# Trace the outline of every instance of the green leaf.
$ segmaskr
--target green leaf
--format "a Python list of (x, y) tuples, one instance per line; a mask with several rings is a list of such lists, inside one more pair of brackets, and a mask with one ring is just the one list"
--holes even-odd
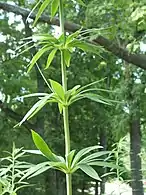
[(44, 1), (41, 6), (37, 14), (34, 22), (33, 25), (34, 27), (36, 24), (36, 23), (42, 14), (43, 12), (49, 4), (50, 4), (51, 0), (44, 0)]
[(79, 33), (80, 35), (81, 30), (81, 29), (73, 33), (66, 37), (66, 46), (74, 40), (74, 38), (78, 37)]
[(78, 163), (82, 163), (80, 164), (85, 163), (86, 163), (90, 161), (95, 159), (96, 158), (100, 157), (104, 155), (110, 154), (113, 152), (109, 151), (100, 151), (89, 155), (83, 159)]
[(103, 78), (103, 79), (96, 81), (95, 81), (84, 86), (79, 89), (78, 91), (82, 91), (84, 89), (88, 88), (88, 87), (96, 84), (101, 82), (105, 80), (107, 78)]
[(57, 51), (57, 49), (53, 49), (49, 55), (47, 60), (47, 64), (45, 68), (45, 69), (49, 68), (49, 67), (51, 63), (54, 58), (55, 55)]
[(46, 171), (51, 168), (53, 167), (51, 166), (45, 166), (43, 167), (42, 167), (33, 174), (32, 175), (28, 177), (28, 179), (38, 175)]
[(32, 106), (32, 107), (27, 113), (24, 117), (19, 124), (19, 125), (23, 125), (21, 124), (35, 115), (33, 114), (35, 114), (46, 104), (48, 99), (49, 99), (50, 96), (45, 97), (47, 96), (44, 97), (44, 98), (40, 100)]
[(74, 47), (76, 47), (86, 52), (89, 52), (94, 53), (98, 55), (100, 55), (101, 47), (96, 46), (92, 44), (82, 41), (78, 40), (76, 40), (72, 41), (69, 45), (69, 46)]
[[(41, 100), (40, 100), (41, 102), (40, 102), (39, 106), (34, 110), (34, 112), (28, 117), (28, 120), (33, 117), (36, 113), (38, 113), (48, 102), (53, 102), (53, 100), (50, 99), (53, 96), (53, 94), (50, 94), (49, 96), (45, 96), (45, 97), (40, 98)], [(50, 100), (49, 99), (50, 99)]]
[(70, 66), (71, 54), (69, 50), (65, 49), (64, 52), (65, 63), (68, 68)]
[(69, 169), (71, 166), (72, 161), (76, 150), (72, 150), (68, 155), (67, 158), (68, 164)]
[(63, 101), (64, 97), (64, 92), (63, 88), (61, 84), (53, 80), (49, 79), (50, 83), (54, 93), (56, 93)]
[(21, 98), (25, 98), (32, 97), (45, 96), (50, 95), (46, 93), (34, 93), (32, 94), (31, 94), (26, 95), (18, 97)]
[(51, 43), (55, 43), (59, 41), (52, 35), (47, 33), (45, 34), (41, 34), (33, 35), (33, 39), (40, 42), (41, 43), (45, 43), (43, 42), (41, 41), (48, 41), (49, 42), (50, 40)]
[(24, 150), (24, 152), (31, 153), (32, 154), (36, 154), (43, 155), (43, 153), (39, 150)]
[(52, 1), (51, 10), (51, 17), (52, 19), (55, 15), (58, 9), (59, 5), (59, 0), (54, 0)]
[(56, 169), (63, 171), (65, 174), (68, 170), (66, 166), (66, 163), (64, 162), (49, 162), (50, 166), (51, 166)]
[(48, 162), (42, 162), (44, 163), (40, 163), (36, 165), (35, 165), (27, 170), (28, 171), (24, 171), (24, 176), (22, 177), (21, 178), (19, 181), (20, 182), (26, 178), (27, 178), (31, 175), (33, 174), (40, 169), (44, 167), (48, 166)]
[(84, 2), (81, 0), (76, 0), (78, 4), (83, 5), (81, 6), (86, 6)]
[(99, 95), (91, 93), (84, 93), (82, 96), (96, 102), (108, 105), (112, 105), (111, 102), (107, 99), (106, 99)]
[(119, 166), (112, 163), (101, 161), (96, 161), (94, 162), (89, 162), (88, 165), (98, 166), (107, 167), (115, 169), (118, 169), (119, 167)]
[(27, 17), (26, 22), (37, 7), (38, 7), (41, 2), (41, 0), (39, 0), (33, 8)]
[(32, 134), (32, 137), (34, 142), (36, 146), (49, 160), (56, 161), (55, 155), (54, 155), (46, 143), (41, 137), (40, 135), (35, 132), (36, 131), (31, 130)]
[(81, 164), (77, 166), (85, 173), (89, 176), (97, 180), (101, 181), (101, 179), (100, 179), (98, 174), (97, 173), (91, 166), (85, 164)]
[(27, 72), (31, 72), (30, 71), (34, 65), (38, 60), (45, 52), (50, 50), (51, 48), (52, 47), (45, 46), (39, 50), (32, 59), (31, 61)]
[(75, 156), (72, 163), (72, 169), (76, 163), (77, 164), (81, 157), (82, 157), (86, 154), (93, 150), (99, 149), (100, 148), (104, 148), (100, 146), (92, 146), (85, 148), (79, 151)]
[(58, 103), (58, 106), (60, 114), (62, 114), (63, 109), (63, 105), (60, 103)]

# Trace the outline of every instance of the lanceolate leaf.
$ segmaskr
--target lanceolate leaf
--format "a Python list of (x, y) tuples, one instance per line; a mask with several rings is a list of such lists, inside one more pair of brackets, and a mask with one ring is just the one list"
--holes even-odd
[(88, 87), (96, 84), (101, 82), (105, 80), (107, 78), (103, 78), (103, 79), (96, 81), (95, 81), (84, 86), (78, 89), (78, 91), (82, 91), (84, 89), (88, 88)]
[(56, 161), (55, 155), (54, 155), (46, 143), (41, 137), (41, 136), (34, 131), (32, 129), (32, 137), (34, 142), (36, 146), (49, 160)]
[(67, 157), (68, 163), (68, 167), (70, 167), (74, 156), (76, 150), (72, 150), (68, 155)]
[(63, 105), (60, 103), (58, 103), (58, 106), (60, 114), (62, 114), (63, 109)]
[(90, 166), (85, 164), (82, 164), (78, 166), (81, 170), (89, 176), (97, 180), (101, 181), (101, 178), (100, 180), (99, 176), (95, 170)]
[(52, 1), (51, 10), (51, 17), (52, 19), (55, 15), (58, 9), (59, 5), (59, 0), (54, 0)]
[(28, 179), (38, 175), (46, 171), (51, 168), (53, 167), (50, 166), (46, 166), (42, 167), (38, 170), (33, 173), (35, 174), (32, 174), (32, 175), (28, 177)]
[(29, 14), (26, 20), (28, 20), (28, 19), (34, 11), (39, 5), (41, 2), (41, 0), (39, 0), (33, 8)]
[(94, 53), (99, 55), (100, 53), (101, 47), (99, 50), (99, 47), (98, 47), (86, 42), (78, 40), (75, 40), (73, 41), (69, 44), (67, 45), (71, 47), (76, 47), (86, 52), (89, 52)]
[(77, 164), (80, 159), (85, 155), (91, 151), (101, 148), (103, 147), (99, 146), (91, 146), (86, 148), (85, 148), (79, 151), (75, 156), (72, 163), (72, 169), (76, 163)]
[(66, 49), (65, 51), (64, 49), (64, 53), (65, 63), (68, 68), (70, 65), (71, 55), (70, 51)]
[(119, 168), (120, 167), (112, 163), (101, 161), (96, 161), (94, 162), (89, 162), (88, 165), (97, 166), (107, 167), (115, 169)]
[(51, 86), (54, 92), (55, 93), (62, 99), (64, 99), (64, 92), (63, 88), (61, 84), (55, 81), (50, 79)]
[(21, 179), (19, 181), (25, 180), (24, 179), (29, 177), (29, 176), (33, 174), (40, 169), (44, 167), (48, 166), (48, 162), (45, 162), (35, 165), (29, 169), (28, 168), (27, 173), (25, 170), (24, 175), (25, 176), (21, 177)]
[(111, 151), (98, 151), (98, 152), (91, 154), (86, 157), (79, 162), (79, 163), (83, 164), (81, 163), (86, 163), (98, 158), (99, 157), (109, 154), (111, 154)]
[(44, 11), (51, 1), (52, 0), (44, 0), (44, 1), (41, 6), (36, 16), (33, 26), (35, 26), (36, 23)]
[(40, 100), (32, 106), (32, 107), (27, 113), (19, 124), (20, 125), (28, 119), (30, 119), (33, 115), (34, 117), (34, 113), (35, 114), (46, 104), (48, 99), (49, 99), (49, 96), (46, 97), (46, 95), (44, 98)]
[(91, 93), (86, 93), (82, 95), (84, 96), (83, 97), (87, 98), (96, 102), (109, 105), (112, 105), (109, 100), (106, 99), (99, 95)]
[(66, 45), (67, 45), (73, 41), (74, 39), (74, 38), (78, 37), (79, 33), (80, 35), (81, 30), (81, 29), (73, 33), (66, 37)]
[(57, 49), (53, 49), (49, 55), (48, 57), (47, 64), (45, 68), (45, 69), (49, 68), (49, 67), (51, 63), (54, 58), (55, 55), (57, 51)]
[(52, 48), (48, 46), (45, 46), (39, 50), (32, 59), (29, 66), (28, 71), (29, 72), (32, 68), (34, 65), (38, 60), (45, 52), (50, 50)]
[(45, 96), (50, 94), (44, 93), (32, 93), (34, 94), (23, 95), (25, 96), (20, 96), (20, 98), (25, 98), (32, 97)]

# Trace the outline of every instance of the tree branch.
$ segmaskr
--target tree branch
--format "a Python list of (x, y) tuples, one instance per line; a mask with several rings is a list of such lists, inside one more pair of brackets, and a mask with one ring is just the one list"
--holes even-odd
[[(92, 43), (94, 44), (98, 44), (102, 46), (108, 51), (109, 51), (119, 58), (120, 58), (141, 68), (146, 70), (146, 55), (142, 54), (133, 54), (124, 49), (117, 44), (116, 42), (114, 43), (110, 40), (102, 36), (99, 36), (95, 39), (94, 39)], [(6, 3), (0, 2), (0, 9), (4, 10), (8, 12), (12, 12), (18, 15), (20, 15), (24, 17), (27, 17), (30, 12), (30, 10), (22, 8), (18, 6), (11, 5)], [(43, 15), (39, 18), (39, 22), (42, 22), (50, 24), (59, 26), (59, 19), (56, 17), (54, 17), (51, 21), (50, 17), (46, 16), (47, 15)], [(65, 28), (67, 31), (74, 32), (79, 29), (81, 28), (81, 26), (77, 24), (66, 21), (65, 24)], [(35, 19), (35, 15), (36, 16), (33, 12), (30, 17), (31, 19)]]
[[(22, 120), (23, 116), (15, 112), (11, 109), (5, 106), (4, 105), (2, 101), (0, 101), (0, 108), (6, 115), (7, 116), (12, 119), (13, 119), (18, 122), (20, 122)], [(36, 130), (36, 126), (33, 124), (27, 121), (25, 121), (22, 125), (28, 130), (30, 131), (32, 129)]]

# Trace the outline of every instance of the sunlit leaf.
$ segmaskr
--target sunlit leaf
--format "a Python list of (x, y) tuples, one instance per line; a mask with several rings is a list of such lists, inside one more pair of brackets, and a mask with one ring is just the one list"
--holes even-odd
[(81, 158), (82, 157), (91, 151), (96, 150), (100, 148), (104, 148), (101, 146), (92, 146), (85, 148), (79, 151), (75, 156), (72, 163), (72, 168)]
[(70, 51), (66, 49), (65, 51), (64, 49), (64, 53), (65, 63), (68, 68), (70, 65), (71, 55)]
[(31, 15), (39, 5), (41, 2), (41, 0), (39, 0), (33, 8), (27, 17), (26, 22), (28, 20)]
[(78, 167), (85, 173), (89, 176), (97, 180), (101, 181), (101, 179), (100, 179), (98, 174), (91, 166), (84, 164), (80, 164)]
[(113, 152), (109, 151), (98, 151), (98, 152), (91, 154), (81, 160), (79, 163), (85, 163), (90, 162), (90, 161), (95, 159), (96, 158), (100, 157), (104, 155), (110, 154)]
[(58, 103), (58, 106), (60, 114), (62, 114), (63, 109), (63, 105), (60, 103)]
[(50, 50), (51, 48), (52, 47), (45, 46), (39, 50), (34, 56), (31, 61), (28, 69), (28, 72), (31, 70), (34, 65), (38, 60), (45, 52)]
[(35, 26), (40, 17), (48, 5), (50, 4), (51, 0), (44, 0), (44, 1), (40, 7), (35, 19), (34, 24), (33, 22), (33, 26)]
[(28, 111), (19, 124), (19, 125), (23, 125), (21, 124), (26, 121), (28, 119), (34, 115), (34, 113), (37, 113), (46, 103), (48, 99), (48, 97), (46, 97), (40, 100), (32, 106), (32, 108)]
[(51, 63), (54, 58), (55, 55), (57, 51), (57, 49), (53, 49), (49, 55), (47, 61), (47, 63), (45, 69), (49, 68), (49, 67)]
[(73, 38), (77, 38), (79, 35), (81, 31), (82, 30), (79, 30), (71, 34), (66, 37), (66, 45), (67, 45), (75, 39)]
[(54, 0), (52, 1), (51, 10), (51, 17), (52, 19), (55, 15), (58, 9), (59, 5), (59, 0)]
[(49, 81), (50, 81), (52, 89), (53, 89), (54, 93), (55, 93), (62, 99), (64, 99), (64, 92), (63, 88), (61, 84), (55, 81), (50, 79)]
[(119, 168), (120, 167), (114, 164), (109, 162), (100, 161), (96, 161), (94, 162), (89, 162), (88, 165), (97, 166), (107, 167), (115, 169)]
[(23, 95), (25, 96), (21, 96), (18, 98), (24, 98), (33, 97), (46, 96), (50, 94), (44, 93), (32, 93), (34, 94)]

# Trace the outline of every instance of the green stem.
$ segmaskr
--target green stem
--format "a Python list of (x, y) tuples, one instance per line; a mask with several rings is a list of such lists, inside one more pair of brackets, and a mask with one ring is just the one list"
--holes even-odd
[[(65, 141), (65, 149), (66, 163), (67, 161), (67, 157), (70, 151), (70, 134), (69, 129), (68, 112), (68, 107), (64, 107), (63, 110), (63, 117), (64, 125)], [(62, 80), (62, 85), (65, 92), (67, 91), (67, 81), (66, 68), (64, 56), (64, 52), (62, 49), (61, 54), (61, 64)], [(59, 0), (59, 12), (60, 22), (61, 34), (64, 34), (64, 44), (65, 42), (65, 38), (64, 21), (64, 15), (63, 4), (63, 0)], [(72, 179), (71, 174), (66, 174), (66, 185), (67, 195), (72, 195)], [(68, 167), (68, 164), (67, 165)]]
[(14, 190), (14, 181), (15, 177), (14, 179), (15, 169), (14, 170), (15, 163), (15, 152), (14, 154), (15, 150), (14, 152), (15, 148), (14, 144), (13, 142), (13, 146), (12, 157), (12, 190)]

